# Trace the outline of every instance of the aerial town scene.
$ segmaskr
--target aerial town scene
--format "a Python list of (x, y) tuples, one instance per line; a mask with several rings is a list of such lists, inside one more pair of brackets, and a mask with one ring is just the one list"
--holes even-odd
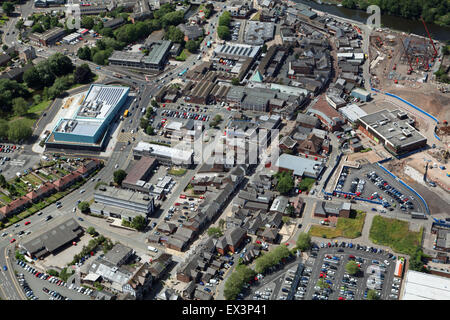
[(450, 1), (302, 0), (8, 0), (0, 3), (0, 300), (168, 300), (175, 301), (244, 300), (256, 304), (279, 300), (450, 300), (450, 61)]

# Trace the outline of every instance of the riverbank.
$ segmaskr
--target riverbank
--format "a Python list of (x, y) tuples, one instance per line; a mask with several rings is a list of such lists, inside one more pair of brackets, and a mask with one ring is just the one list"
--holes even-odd
[[(311, 0), (295, 0), (296, 3), (301, 3), (315, 10), (350, 20), (354, 23), (356, 22), (365, 24), (369, 15), (363, 10), (350, 9), (343, 7), (338, 7), (336, 3), (331, 3), (335, 1), (339, 2), (338, 0), (322, 0), (321, 4)], [(401, 32), (405, 32), (423, 37), (427, 37), (425, 29), (421, 21), (407, 19), (400, 17), (383, 14), (382, 13), (381, 20), (382, 27)], [(444, 41), (449, 40), (450, 27), (445, 27), (434, 24), (426, 24), (434, 40)], [(330, 2), (325, 5), (325, 1)]]

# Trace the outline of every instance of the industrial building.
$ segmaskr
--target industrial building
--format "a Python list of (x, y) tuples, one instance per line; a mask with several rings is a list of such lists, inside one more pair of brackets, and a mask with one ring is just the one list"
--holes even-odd
[(292, 171), (294, 176), (303, 177), (309, 177), (315, 179), (319, 177), (324, 168), (324, 163), (307, 158), (290, 155), (285, 153), (280, 155), (276, 162), (275, 167), (280, 171)]
[(339, 111), (349, 122), (353, 123), (357, 121), (358, 119), (367, 115), (367, 113), (358, 106), (355, 104), (351, 104), (346, 106), (339, 109)]
[(143, 156), (130, 170), (126, 177), (122, 182), (122, 187), (142, 192), (148, 192), (149, 187), (146, 187), (147, 182), (157, 164), (157, 159)]
[(133, 154), (135, 159), (139, 159), (143, 156), (148, 156), (156, 158), (159, 162), (167, 165), (171, 165), (173, 164), (178, 166), (189, 167), (193, 166), (193, 158), (194, 154), (192, 150), (183, 150), (156, 144), (152, 144), (140, 141), (137, 145), (133, 150)]
[(58, 121), (52, 132), (47, 139), (45, 143), (47, 147), (52, 148), (87, 149), (98, 151), (104, 147), (105, 138), (111, 123), (118, 115), (128, 96), (129, 91), (128, 87), (92, 84), (89, 90), (74, 116), (72, 119), (62, 118)]
[(383, 144), (388, 151), (397, 156), (426, 146), (428, 139), (413, 127), (415, 121), (409, 117), (406, 113), (397, 109), (392, 111), (391, 111), (385, 109), (359, 118), (359, 129), (376, 142)]
[(79, 240), (79, 238), (84, 232), (80, 225), (72, 218), (71, 218), (58, 225), (22, 244), (19, 246), (24, 249), (29, 257), (34, 258), (43, 258), (49, 254), (56, 254), (66, 247), (72, 245), (73, 242)]
[(255, 46), (243, 44), (236, 44), (224, 43), (226, 44), (219, 45), (215, 48), (213, 53), (214, 57), (221, 58), (236, 60), (249, 58), (253, 59), (257, 58), (261, 51), (261, 46)]
[(94, 199), (95, 203), (91, 205), (90, 209), (94, 213), (106, 216), (130, 221), (135, 217), (139, 215), (143, 216), (146, 218), (152, 214), (155, 210), (154, 203), (154, 197), (150, 195), (123, 189), (106, 186), (102, 186), (94, 192)]
[(370, 100), (371, 99), (371, 95), (369, 92), (365, 90), (360, 88), (356, 88), (351, 92), (351, 96), (352, 96), (361, 100), (362, 101), (366, 102)]
[(409, 270), (404, 281), (404, 286), (402, 300), (450, 300), (450, 279), (445, 277)]
[(63, 38), (65, 34), (65, 30), (64, 29), (59, 27), (55, 27), (55, 28), (48, 30), (41, 34), (42, 33), (33, 33), (29, 35), (29, 39), (32, 43), (45, 46), (49, 46), (54, 44), (58, 41)]
[(126, 67), (143, 69), (154, 70), (162, 70), (167, 60), (172, 45), (171, 41), (160, 40), (162, 41), (152, 42), (149, 49), (150, 51), (148, 55), (144, 55), (143, 53), (139, 52), (114, 51), (112, 55), (108, 59), (109, 63), (112, 65), (122, 66)]

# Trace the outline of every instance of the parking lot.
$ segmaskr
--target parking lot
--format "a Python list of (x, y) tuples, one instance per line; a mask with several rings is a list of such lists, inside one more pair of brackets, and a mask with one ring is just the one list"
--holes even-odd
[(85, 300), (90, 298), (95, 292), (94, 290), (76, 286), (72, 284), (69, 285), (61, 280), (57, 278), (41, 272), (37, 270), (31, 265), (22, 261), (18, 261), (15, 265), (18, 281), (21, 286), (28, 297), (33, 300)]
[[(362, 300), (367, 299), (368, 290), (373, 289), (377, 291), (380, 299), (385, 300), (394, 299), (398, 299), (399, 285), (399, 280), (394, 280), (394, 271), (396, 260), (395, 256), (380, 249), (342, 242), (343, 243), (321, 243), (315, 250), (307, 261), (304, 275), (311, 278), (308, 284), (300, 284), (298, 290), (302, 292), (306, 292), (304, 300)], [(351, 260), (355, 261), (359, 265), (360, 271), (355, 275), (348, 274), (346, 270), (346, 264)], [(323, 277), (324, 285), (319, 287), (318, 281)]]
[(366, 165), (359, 169), (344, 167), (337, 183), (335, 191), (339, 191), (353, 193), (360, 197), (368, 199), (381, 201), (386, 209), (390, 211), (398, 209), (406, 213), (415, 212), (426, 213), (424, 205), (412, 192), (381, 169), (375, 165)]

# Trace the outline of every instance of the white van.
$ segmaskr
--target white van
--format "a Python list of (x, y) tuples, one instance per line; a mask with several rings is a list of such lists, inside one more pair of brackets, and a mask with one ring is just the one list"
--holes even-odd
[(155, 253), (159, 251), (155, 248), (156, 247), (148, 246), (148, 250), (151, 251), (155, 252)]

